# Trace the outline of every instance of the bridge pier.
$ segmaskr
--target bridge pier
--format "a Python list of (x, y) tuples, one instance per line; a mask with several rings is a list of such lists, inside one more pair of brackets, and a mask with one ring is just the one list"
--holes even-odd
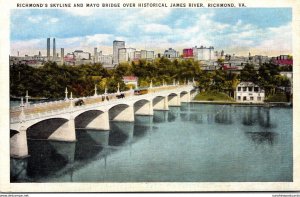
[(16, 134), (10, 138), (10, 156), (17, 158), (23, 158), (29, 156), (28, 153), (27, 139), (26, 130), (24, 127), (21, 127), (19, 131), (20, 132)]
[(145, 103), (134, 113), (137, 115), (150, 115), (150, 116), (154, 114), (153, 109), (153, 104), (152, 100), (147, 103)]
[(157, 102), (158, 103), (154, 103), (153, 108), (155, 110), (169, 110), (168, 102), (168, 98), (167, 96), (165, 97)]
[(112, 121), (119, 121), (130, 122), (134, 122), (134, 109), (133, 105), (131, 106), (129, 106), (125, 108), (120, 111), (119, 112), (116, 108), (113, 113), (114, 113), (114, 116), (112, 117), (111, 118)]
[(188, 93), (182, 95), (180, 98), (181, 102), (190, 102), (191, 100), (191, 96), (190, 92), (186, 92)]
[(75, 122), (74, 117), (70, 116), (70, 119), (56, 130), (50, 135), (48, 139), (51, 140), (64, 141), (71, 142), (76, 141), (75, 124)]
[(176, 95), (175, 97), (174, 95), (172, 96), (173, 95), (169, 96), (169, 98), (168, 105), (171, 106), (180, 106), (181, 104), (180, 99), (180, 95)]
[(109, 120), (109, 116), (108, 111), (105, 111), (99, 115), (86, 126), (86, 129), (90, 129), (103, 130), (110, 130)]

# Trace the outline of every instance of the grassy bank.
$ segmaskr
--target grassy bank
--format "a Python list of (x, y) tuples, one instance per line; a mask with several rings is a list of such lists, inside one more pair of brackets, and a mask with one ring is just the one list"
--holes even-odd
[(233, 102), (234, 100), (234, 99), (230, 97), (226, 94), (221, 92), (212, 91), (208, 91), (206, 92), (202, 92), (195, 96), (194, 100), (199, 101), (228, 101)]
[(288, 102), (288, 100), (285, 94), (283, 93), (278, 93), (273, 95), (272, 95), (268, 97), (265, 101), (266, 102)]

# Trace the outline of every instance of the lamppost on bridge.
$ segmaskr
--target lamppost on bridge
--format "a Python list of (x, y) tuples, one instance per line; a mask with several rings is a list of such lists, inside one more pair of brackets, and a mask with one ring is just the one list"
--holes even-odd
[(98, 96), (97, 95), (97, 85), (95, 83), (95, 86), (94, 91), (95, 89), (94, 97)]
[(71, 91), (70, 98), (70, 106), (72, 109), (73, 105), (73, 98), (72, 93)]
[(68, 99), (68, 91), (66, 86), (65, 93), (65, 101), (69, 100)]
[(29, 105), (28, 98), (29, 98), (28, 93), (28, 89), (26, 92), (26, 97), (25, 95), (26, 101), (25, 106), (28, 106)]
[(104, 97), (104, 101), (107, 101), (107, 97), (106, 99), (107, 95), (107, 87), (105, 87)]
[(21, 97), (21, 102), (20, 106), (21, 108), (21, 112), (19, 116), (20, 123), (23, 123), (25, 118), (24, 106), (25, 106), (23, 101), (23, 97)]
[(173, 79), (173, 86), (177, 85), (176, 84), (175, 79)]
[(161, 86), (165, 86), (165, 80), (163, 78), (163, 85)]
[(149, 88), (152, 89), (153, 86), (152, 79), (151, 79)]

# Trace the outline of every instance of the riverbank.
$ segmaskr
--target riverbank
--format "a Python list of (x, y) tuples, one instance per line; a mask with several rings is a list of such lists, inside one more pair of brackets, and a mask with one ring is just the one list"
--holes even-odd
[(191, 103), (211, 104), (223, 105), (227, 105), (244, 106), (258, 106), (275, 107), (291, 107), (292, 105), (291, 103), (287, 102), (277, 102), (259, 103), (247, 103), (243, 102), (227, 101), (216, 101), (198, 100), (192, 100)]

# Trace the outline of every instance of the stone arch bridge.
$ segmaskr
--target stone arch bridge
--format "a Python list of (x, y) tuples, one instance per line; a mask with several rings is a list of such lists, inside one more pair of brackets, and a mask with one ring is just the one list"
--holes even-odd
[[(100, 130), (110, 130), (110, 126), (109, 121), (121, 121), (134, 122), (134, 115), (153, 115), (153, 110), (168, 110), (170, 106), (180, 106), (182, 102), (190, 102), (197, 92), (193, 85), (172, 85), (168, 86), (164, 86), (149, 88), (147, 94), (139, 95), (135, 95), (133, 90), (109, 94), (97, 95), (95, 90), (95, 95), (90, 97), (72, 98), (59, 101), (30, 105), (26, 104), (19, 107), (11, 108), (10, 113), (10, 155), (13, 157), (24, 157), (28, 156), (27, 138), (34, 139), (39, 139), (63, 141), (76, 141), (75, 128), (80, 128)], [(83, 102), (83, 105), (76, 106), (77, 101)], [(125, 95), (125, 98), (116, 98), (121, 94)]]

